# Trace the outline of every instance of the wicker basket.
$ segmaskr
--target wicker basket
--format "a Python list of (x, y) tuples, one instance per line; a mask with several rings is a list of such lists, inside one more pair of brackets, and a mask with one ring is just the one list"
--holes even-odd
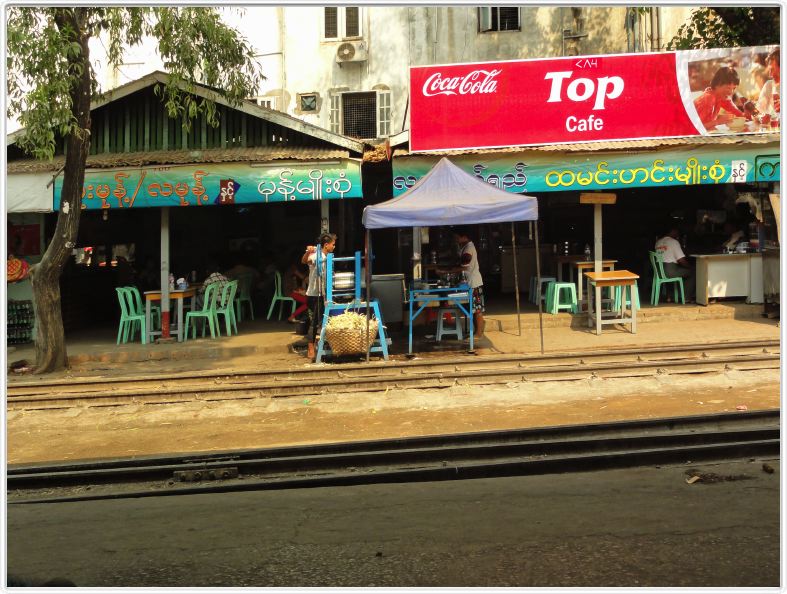
[[(364, 339), (364, 335), (366, 323), (365, 319), (361, 327), (356, 326), (351, 328), (338, 327), (334, 326), (329, 323), (326, 328), (326, 338), (334, 355), (358, 354), (366, 352), (366, 345)], [(377, 337), (377, 322), (373, 318), (369, 323), (368, 343), (371, 345)], [(337, 319), (342, 316), (336, 316)]]

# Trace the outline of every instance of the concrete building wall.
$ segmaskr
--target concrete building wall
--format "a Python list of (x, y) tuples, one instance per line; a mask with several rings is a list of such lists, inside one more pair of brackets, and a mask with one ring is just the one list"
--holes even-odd
[[(259, 91), (259, 96), (275, 98), (277, 109), (330, 130), (330, 95), (337, 93), (388, 89), (391, 93), (391, 135), (408, 127), (409, 66), (450, 63), (558, 57), (564, 55), (612, 54), (662, 49), (691, 14), (692, 7), (660, 7), (657, 20), (642, 12), (632, 20), (625, 6), (594, 6), (581, 8), (546, 6), (520, 6), (520, 31), (479, 32), (479, 8), (471, 6), (361, 6), (361, 41), (367, 46), (368, 60), (337, 64), (336, 53), (342, 40), (324, 40), (323, 35), (324, 7), (309, 6), (221, 8), (226, 23), (239, 29), (254, 47), (266, 78)], [(127, 52), (126, 64), (118, 72), (103, 68), (102, 85), (105, 89), (126, 83), (155, 69), (164, 69), (161, 61), (155, 54), (155, 45), (149, 42)], [(304, 113), (299, 109), (298, 93), (316, 93), (318, 97), (317, 112)]]

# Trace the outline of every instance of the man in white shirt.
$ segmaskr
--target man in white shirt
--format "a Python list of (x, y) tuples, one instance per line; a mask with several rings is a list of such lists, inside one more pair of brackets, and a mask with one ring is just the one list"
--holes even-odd
[(471, 311), (473, 311), (474, 325), (474, 338), (479, 339), (484, 337), (485, 322), (484, 318), (485, 302), (483, 288), (483, 280), (479, 268), (477, 252), (473, 243), (469, 238), (467, 231), (457, 228), (454, 232), (454, 239), (460, 249), (460, 266), (443, 272), (463, 272), (472, 291), (472, 298)]
[(695, 298), (696, 287), (694, 265), (685, 255), (678, 240), (679, 234), (679, 230), (676, 226), (672, 226), (668, 234), (656, 241), (655, 246), (655, 251), (661, 253), (664, 265), (664, 271), (667, 277), (680, 277), (684, 279), (684, 289), (686, 302), (693, 302)]

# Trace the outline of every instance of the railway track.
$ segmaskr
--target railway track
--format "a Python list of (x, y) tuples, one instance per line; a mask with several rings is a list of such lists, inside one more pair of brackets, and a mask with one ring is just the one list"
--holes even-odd
[(404, 482), (449, 480), (556, 473), (661, 464), (690, 463), (746, 457), (775, 458), (779, 455), (779, 410), (773, 410), (516, 430), (509, 430), (331, 444), (193, 454), (185, 456), (158, 456), (48, 465), (9, 465), (6, 483), (9, 503), (57, 502), (225, 492)]
[(631, 377), (667, 373), (687, 374), (716, 372), (728, 369), (753, 370), (779, 368), (780, 342), (768, 340), (668, 347), (648, 347), (539, 355), (513, 355), (427, 359), (422, 360), (312, 365), (295, 368), (236, 370), (231, 374), (212, 372), (181, 373), (146, 377), (87, 378), (52, 381), (17, 381), (9, 383), (7, 390), (8, 410), (62, 408), (76, 406), (106, 406), (146, 403), (166, 403), (270, 397), (295, 397), (334, 393), (366, 392), (413, 388), (444, 388), (459, 384), (480, 385), (514, 382), (570, 380), (592, 377)]

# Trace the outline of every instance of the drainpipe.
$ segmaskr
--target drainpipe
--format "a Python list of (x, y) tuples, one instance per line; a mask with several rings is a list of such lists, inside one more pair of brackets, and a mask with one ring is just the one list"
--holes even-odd
[(661, 22), (661, 7), (651, 7), (651, 27), (652, 49), (659, 51), (662, 49)]
[[(284, 41), (286, 33), (286, 28), (284, 14), (284, 7), (277, 7), (277, 16), (279, 23), (279, 41), (280, 65), (280, 81), (282, 90), (286, 90), (287, 86), (284, 49)], [(284, 98), (282, 93), (282, 104)]]
[(437, 29), (438, 25), (437, 16), (438, 8), (434, 6), (433, 11), (433, 50), (432, 63), (437, 64), (436, 56), (438, 39), (437, 38)]

